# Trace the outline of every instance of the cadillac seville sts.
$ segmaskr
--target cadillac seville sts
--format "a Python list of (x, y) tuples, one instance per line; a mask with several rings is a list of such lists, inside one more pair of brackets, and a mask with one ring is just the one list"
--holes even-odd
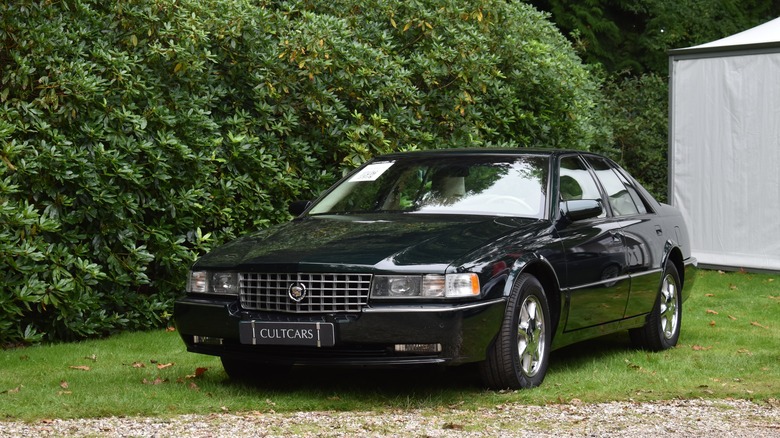
[(491, 388), (529, 388), (543, 383), (552, 349), (626, 329), (637, 347), (655, 351), (674, 347), (680, 334), (683, 303), (689, 294), (696, 262), (690, 253), (688, 231), (678, 210), (658, 202), (622, 168), (603, 156), (575, 151), (510, 149), (453, 149), (392, 154), (378, 157), (351, 173), (313, 202), (299, 201), (289, 207), (295, 218), (288, 223), (251, 233), (202, 256), (190, 270), (185, 296), (175, 303), (174, 320), (188, 351), (219, 356), (230, 378), (276, 378), (274, 373), (296, 365), (381, 365), (478, 363), (483, 382)]

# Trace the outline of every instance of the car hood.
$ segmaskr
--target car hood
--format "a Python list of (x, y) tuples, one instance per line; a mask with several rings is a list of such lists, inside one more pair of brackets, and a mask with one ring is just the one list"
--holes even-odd
[(194, 269), (228, 269), (232, 270), (277, 269), (284, 271), (299, 269), (311, 269), (319, 271), (331, 268), (341, 270), (353, 268), (362, 270), (389, 271), (442, 270), (467, 254), (487, 245), (505, 235), (533, 227), (539, 221), (534, 219), (474, 216), (438, 216), (393, 214), (360, 216), (344, 215), (310, 216), (254, 233), (217, 248), (197, 261)]

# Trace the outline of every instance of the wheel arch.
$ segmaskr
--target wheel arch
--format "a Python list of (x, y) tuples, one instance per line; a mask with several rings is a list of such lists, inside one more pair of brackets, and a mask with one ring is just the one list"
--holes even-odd
[(666, 253), (663, 263), (661, 267), (665, 271), (668, 262), (674, 264), (680, 278), (681, 286), (682, 288), (685, 284), (685, 269), (683, 255), (681, 249), (677, 246), (670, 242), (667, 244)]
[(525, 259), (519, 260), (515, 267), (515, 269), (505, 287), (505, 295), (508, 296), (512, 288), (514, 283), (521, 274), (529, 274), (534, 276), (541, 284), (544, 289), (548, 302), (552, 324), (552, 333), (553, 339), (558, 327), (562, 310), (562, 297), (558, 277), (549, 261), (541, 256), (534, 255)]

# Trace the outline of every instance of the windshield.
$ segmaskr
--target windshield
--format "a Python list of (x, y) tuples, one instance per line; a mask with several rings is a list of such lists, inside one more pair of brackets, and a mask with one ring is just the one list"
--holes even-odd
[(419, 214), (463, 214), (513, 216), (544, 218), (544, 208), (547, 191), (548, 157), (537, 156), (508, 157), (504, 156), (456, 156), (452, 157), (419, 158), (415, 157), (370, 162), (336, 187), (313, 207), (308, 214), (331, 214), (377, 212), (399, 212)]

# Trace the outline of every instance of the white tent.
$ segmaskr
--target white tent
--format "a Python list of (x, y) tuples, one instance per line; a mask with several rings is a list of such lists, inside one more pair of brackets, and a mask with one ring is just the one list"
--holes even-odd
[(705, 266), (780, 271), (780, 18), (743, 32), (714, 42), (670, 52), (670, 119), (669, 182), (671, 203), (681, 209), (690, 230), (693, 255)]

